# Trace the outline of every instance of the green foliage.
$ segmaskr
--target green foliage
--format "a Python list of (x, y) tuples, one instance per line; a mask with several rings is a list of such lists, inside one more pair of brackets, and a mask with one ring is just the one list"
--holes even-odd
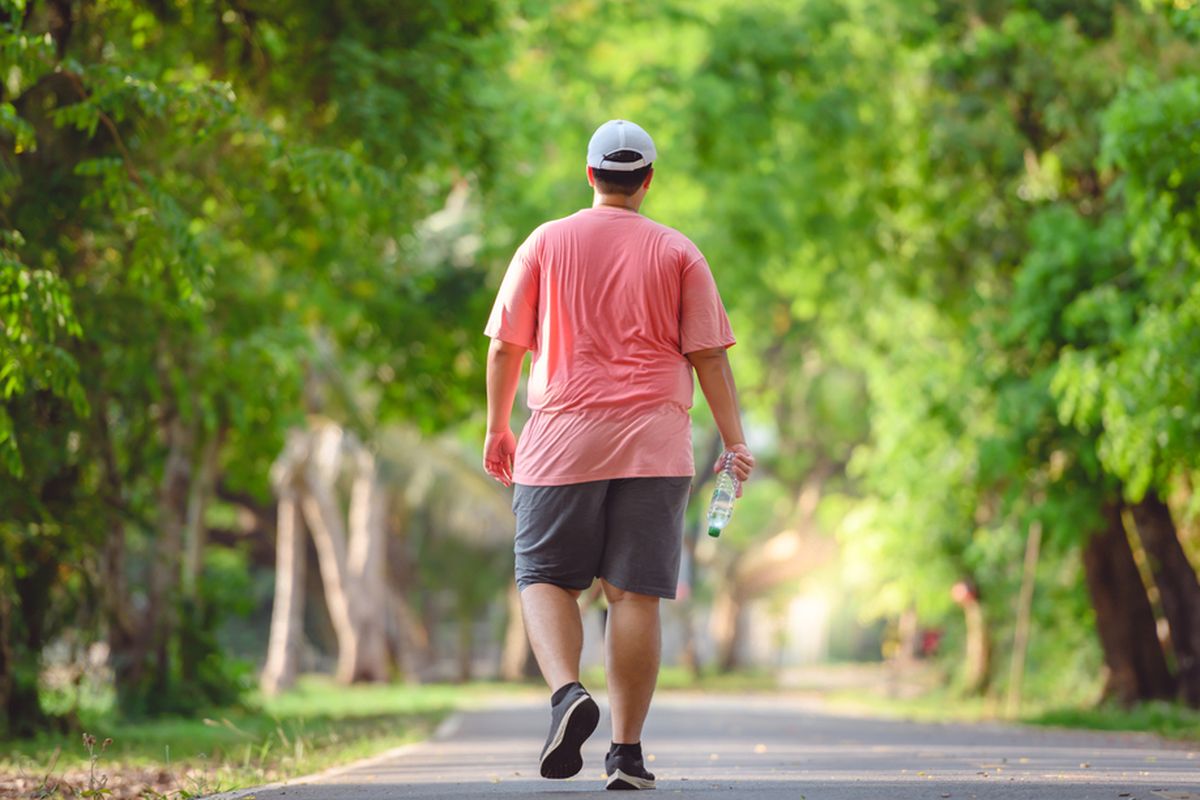
[[(1194, 10), (1173, 2), (1010, 0), (976, 5), (930, 0), (911, 6), (874, 0), (708, 0), (699, 3), (277, 2), (256, 9), (222, 3), (72, 3), (72, 25), (63, 26), (53, 3), (5, 1), (0, 26), (0, 490), (0, 547), (12, 571), (0, 584), (20, 639), (21, 675), (37, 675), (41, 647), (88, 607), (87, 629), (113, 628), (145, 587), (169, 520), (184, 516), (163, 486), (171, 464), (197, 465), (215, 442), (220, 490), (270, 503), (267, 475), (287, 429), (315, 412), (344, 421), (366, 440), (391, 421), (428, 432), (471, 420), (481, 401), (481, 328), (497, 272), (532, 227), (589, 202), (580, 157), (587, 134), (606, 117), (635, 117), (655, 133), (662, 155), (646, 212), (693, 235), (711, 261), (741, 341), (734, 359), (749, 416), (766, 439), (763, 481), (752, 486), (722, 546), (743, 553), (794, 513), (796, 493), (818, 476), (846, 558), (845, 585), (870, 599), (855, 606), (876, 617), (916, 608), (929, 624), (962, 625), (948, 590), (959, 579), (977, 586), (996, 642), (1009, 639), (1025, 538), (1035, 522), (1046, 534), (1036, 583), (1032, 664), (1082, 673), (1096, 668), (1078, 557), (1104, 503), (1185, 484), (1198, 473), (1200, 332), (1200, 82), (1191, 72), (1200, 50)], [(244, 675), (217, 655), (213, 631), (235, 608), (226, 592), (237, 569), (217, 558), (193, 599), (171, 586), (163, 605), (176, 619), (166, 651), (199, 668), (171, 668), (174, 696), (225, 703)], [(460, 617), (476, 615), (501, 590), (499, 549), (456, 542), (416, 523), (423, 587), (454, 584)], [(117, 571), (103, 571), (115, 541), (125, 546)]]
[[(511, 692), (511, 688), (483, 685), (377, 685), (344, 687), (327, 680), (306, 678), (288, 695), (270, 699), (251, 697), (247, 706), (221, 709), (206, 717), (187, 716), (138, 721), (124, 720), (110, 708), (82, 714), (84, 728), (111, 739), (96, 770), (99, 776), (108, 775), (110, 787), (144, 781), (147, 766), (169, 773), (169, 786), (190, 785), (184, 776), (202, 771), (209, 793), (303, 775), (369, 756), (429, 735), (438, 722), (458, 708)], [(60, 734), (45, 730), (29, 740), (4, 740), (0, 771), (40, 775), (51, 769), (54, 775), (88, 769), (87, 751), (79, 746), (79, 733)]]
[[(267, 472), (288, 428), (313, 410), (344, 418), (367, 435), (377, 423), (402, 416), (432, 429), (464, 415), (481, 367), (469, 354), (485, 297), (475, 247), (466, 247), (478, 216), (438, 229), (445, 255), (436, 257), (421, 226), (457, 185), (478, 208), (502, 125), (485, 124), (504, 104), (489, 75), (506, 50), (498, 31), (500, 8), (492, 3), (277, 4), (260, 12), (213, 3), (152, 5), (129, 1), (93, 5), (36, 3), (6, 8), (0, 32), (0, 214), (5, 229), (0, 244), (0, 458), (4, 559), (50, 575), (40, 598), (0, 581), (16, 619), (29, 618), (30, 647), (18, 653), (35, 676), (41, 649), (69, 620), (55, 613), (51, 597), (105, 599), (106, 623), (127, 629), (130, 652), (114, 654), (148, 682), (130, 695), (148, 710), (230, 702), (247, 670), (222, 658), (212, 633), (229, 608), (203, 586), (197, 598), (183, 598), (173, 580), (142, 621), (111, 618), (143, 592), (170, 519), (185, 516), (186, 491), (170, 496), (161, 485), (171, 463), (196, 471), (205, 448), (216, 442), (223, 486), (268, 498)], [(100, 585), (106, 544), (116, 536), (121, 560)], [(145, 646), (145, 629), (170, 640)], [(85, 571), (82, 586), (71, 586), (74, 565)], [(151, 665), (155, 649), (172, 663)]]
[(1197, 121), (1200, 110), (1200, 81), (1190, 76), (1159, 84), (1147, 72), (1140, 72), (1105, 114), (1103, 165), (1123, 171), (1118, 187), (1126, 208), (1122, 220), (1139, 285), (1137, 294), (1108, 298), (1108, 309), (1118, 308), (1130, 321), (1104, 344), (1066, 352), (1054, 383), (1062, 418), (1086, 430), (1100, 430), (1100, 456), (1106, 468), (1124, 481), (1131, 499), (1140, 499), (1148, 488), (1166, 488), (1173, 477), (1198, 469), (1194, 444), (1200, 429), (1200, 389), (1193, 366), (1200, 357), (1200, 164)]
[(18, 230), (0, 231), (0, 369), (0, 395), (6, 402), (0, 409), (0, 466), (16, 478), (23, 477), (24, 469), (12, 417), (7, 410), (8, 402), (28, 392), (46, 391), (70, 403), (77, 414), (87, 413), (87, 400), (78, 381), (78, 363), (60, 344), (64, 338), (80, 336), (80, 329), (72, 308), (70, 296), (64, 283), (50, 270), (29, 270), (19, 259), (17, 251), (25, 241)]

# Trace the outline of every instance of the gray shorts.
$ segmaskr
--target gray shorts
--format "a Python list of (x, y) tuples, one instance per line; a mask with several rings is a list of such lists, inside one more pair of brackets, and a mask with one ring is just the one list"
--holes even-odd
[(573, 590), (587, 589), (596, 577), (601, 577), (617, 588), (634, 593), (671, 599), (675, 598), (680, 561), (684, 515), (691, 487), (691, 477), (654, 477), (605, 480), (554, 486), (515, 485), (513, 510), (516, 517), (515, 570), (519, 589), (535, 583), (547, 583)]

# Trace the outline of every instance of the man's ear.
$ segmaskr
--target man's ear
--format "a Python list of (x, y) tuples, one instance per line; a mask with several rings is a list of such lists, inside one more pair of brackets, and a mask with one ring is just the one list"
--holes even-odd
[(586, 167), (587, 178), (589, 186), (595, 187), (595, 181), (593, 172), (593, 168), (590, 166)]
[(642, 186), (643, 189), (648, 189), (654, 176), (654, 171), (652, 167), (646, 177)]

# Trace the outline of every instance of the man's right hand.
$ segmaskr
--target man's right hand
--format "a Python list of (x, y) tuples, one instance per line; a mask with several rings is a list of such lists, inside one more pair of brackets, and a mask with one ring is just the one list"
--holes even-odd
[(734, 475), (738, 481), (737, 497), (741, 497), (742, 493), (741, 484), (749, 478), (756, 464), (755, 460), (745, 443), (736, 443), (727, 447), (714, 464), (713, 473), (718, 473), (724, 468), (727, 455), (732, 454), (732, 466)]
[(484, 446), (483, 463), (486, 472), (507, 487), (512, 485), (513, 464), (516, 446), (516, 439), (510, 427), (499, 431), (493, 432), (489, 431), (486, 437)]

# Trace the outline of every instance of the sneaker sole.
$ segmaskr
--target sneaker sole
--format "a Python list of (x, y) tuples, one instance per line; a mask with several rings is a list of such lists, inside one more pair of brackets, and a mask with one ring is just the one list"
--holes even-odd
[(542, 777), (552, 779), (565, 779), (578, 774), (584, 764), (580, 750), (583, 744), (595, 730), (599, 721), (599, 707), (590, 696), (585, 695), (577, 700), (568, 710), (561, 721), (553, 739), (541, 758), (540, 773)]
[(654, 779), (647, 779), (625, 773), (618, 768), (609, 778), (605, 789), (612, 790), (652, 790), (656, 788)]

